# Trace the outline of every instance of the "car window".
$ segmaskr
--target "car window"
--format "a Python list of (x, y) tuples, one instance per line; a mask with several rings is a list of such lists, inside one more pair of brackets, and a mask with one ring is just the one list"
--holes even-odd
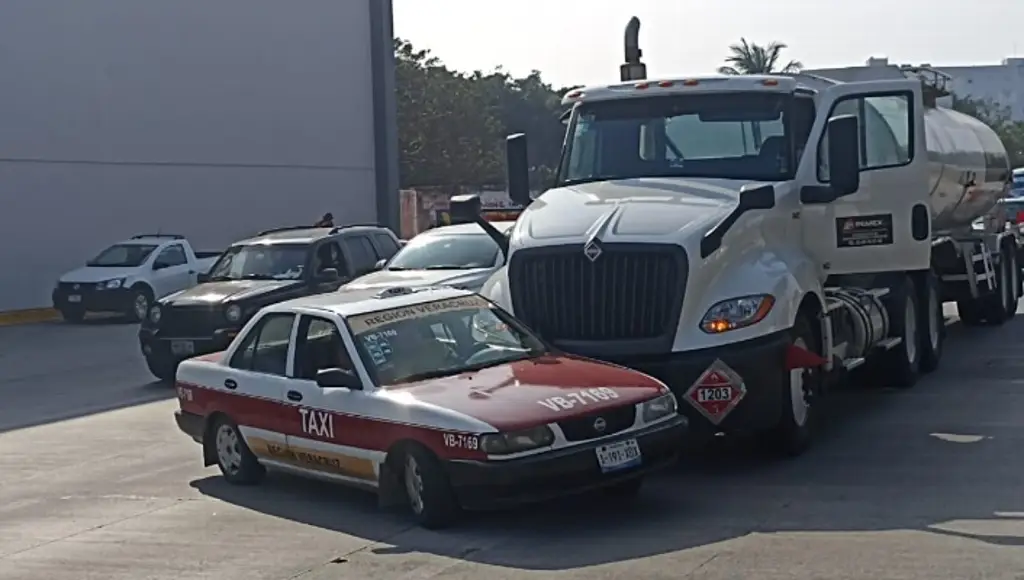
[(105, 249), (95, 257), (85, 263), (91, 267), (134, 267), (142, 265), (156, 248), (157, 245), (129, 244), (116, 244)]
[(303, 316), (300, 322), (298, 330), (295, 357), (294, 374), (296, 378), (315, 380), (317, 372), (321, 370), (335, 368), (354, 372), (354, 366), (343, 341), (340, 331), (333, 321), (317, 317)]
[(378, 259), (371, 242), (365, 235), (352, 235), (343, 239), (343, 243), (349, 255), (351, 261), (352, 273), (356, 275), (364, 273), (373, 269)]
[(168, 267), (183, 265), (187, 263), (187, 259), (182, 246), (179, 244), (174, 244), (167, 247), (159, 253), (155, 260), (155, 263), (163, 266)]
[(320, 245), (316, 251), (314, 263), (314, 275), (320, 275), (324, 270), (333, 268), (338, 271), (339, 275), (344, 275), (347, 273), (346, 262), (340, 246), (336, 240), (329, 240)]
[[(360, 357), (378, 385), (385, 387), (399, 385), (429, 378), (446, 376), (539, 356), (547, 350), (541, 340), (499, 308), (480, 296), (469, 295), (353, 316), (347, 319)], [(470, 330), (472, 323), (485, 330), (478, 333)]]
[(295, 315), (283, 314), (267, 314), (255, 325), (243, 339), (228, 365), (233, 368), (283, 376), (286, 372), (288, 349)]
[(240, 244), (231, 247), (223, 253), (209, 271), (209, 277), (211, 281), (255, 279), (296, 280), (302, 278), (309, 250), (308, 244)]
[(454, 269), (452, 270), (494, 267), (500, 250), (497, 244), (485, 233), (474, 234), (418, 236), (403, 247), (388, 265), (388, 270)]
[(379, 259), (389, 259), (398, 252), (399, 246), (393, 237), (387, 234), (382, 233), (378, 233), (373, 235), (379, 250)]

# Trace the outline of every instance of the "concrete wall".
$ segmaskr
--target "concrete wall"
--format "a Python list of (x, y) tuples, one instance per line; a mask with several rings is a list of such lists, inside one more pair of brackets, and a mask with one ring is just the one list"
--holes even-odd
[(79, 265), (106, 245), (136, 233), (160, 231), (185, 234), (200, 249), (216, 249), (264, 227), (311, 222), (330, 210), (339, 222), (397, 222), (398, 206), (393, 104), (393, 74), (389, 1), (371, 0), (6, 0), (0, 3), (0, 241), (0, 310), (45, 306), (57, 275)]

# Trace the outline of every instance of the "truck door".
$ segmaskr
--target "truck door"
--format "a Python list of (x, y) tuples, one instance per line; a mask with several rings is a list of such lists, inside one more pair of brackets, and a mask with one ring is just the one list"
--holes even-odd
[[(800, 213), (803, 247), (821, 266), (823, 275), (923, 269), (929, 267), (930, 254), (929, 163), (925, 140), (921, 83), (915, 80), (889, 80), (840, 84), (823, 91), (819, 109), (828, 113), (816, 118), (798, 173), (799, 185), (827, 185), (829, 181), (826, 125), (829, 118), (844, 115), (856, 115), (860, 126), (860, 187), (858, 191), (827, 204), (804, 204)], [(918, 227), (911, 227), (916, 215)]]

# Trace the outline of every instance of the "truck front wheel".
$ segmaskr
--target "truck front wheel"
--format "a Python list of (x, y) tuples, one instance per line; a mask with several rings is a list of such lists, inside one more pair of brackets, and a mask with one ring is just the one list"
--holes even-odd
[[(815, 396), (820, 390), (821, 371), (817, 369), (802, 368), (790, 369), (784, 368), (781, 417), (780, 422), (772, 434), (773, 443), (777, 451), (786, 456), (798, 456), (809, 448), (812, 442), (815, 428), (816, 418)], [(801, 314), (792, 328), (791, 345), (803, 349), (820, 354), (819, 342), (809, 316)]]

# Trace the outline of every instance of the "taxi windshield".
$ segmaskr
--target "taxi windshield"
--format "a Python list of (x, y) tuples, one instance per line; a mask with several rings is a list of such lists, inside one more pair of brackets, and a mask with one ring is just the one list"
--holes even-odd
[(386, 387), (453, 375), (516, 361), (539, 357), (548, 350), (543, 342), (505, 312), (481, 297), (473, 295), (436, 301), (385, 310), (349, 317), (348, 321), (363, 362), (380, 387)]

